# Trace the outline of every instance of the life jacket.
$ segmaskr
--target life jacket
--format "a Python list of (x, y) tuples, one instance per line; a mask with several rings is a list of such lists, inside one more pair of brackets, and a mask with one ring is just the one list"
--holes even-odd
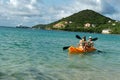
[(92, 41), (88, 41), (87, 44), (88, 47), (92, 47), (93, 46), (93, 42)]
[(87, 41), (81, 40), (80, 42), (80, 46), (85, 46), (86, 42)]

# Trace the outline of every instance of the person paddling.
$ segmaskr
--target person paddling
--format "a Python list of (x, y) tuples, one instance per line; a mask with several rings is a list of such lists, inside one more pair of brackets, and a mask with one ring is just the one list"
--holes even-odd
[(92, 41), (92, 37), (90, 35), (89, 38), (87, 42), (87, 47), (89, 48), (94, 46), (94, 42)]
[(86, 51), (87, 49), (87, 45), (85, 44), (87, 44), (86, 40), (86, 36), (84, 36), (79, 42), (78, 48), (81, 48)]

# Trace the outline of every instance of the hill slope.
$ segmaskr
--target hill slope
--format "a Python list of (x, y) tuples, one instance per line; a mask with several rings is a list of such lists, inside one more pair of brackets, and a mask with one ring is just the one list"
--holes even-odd
[[(101, 33), (103, 29), (107, 29), (110, 28), (113, 30), (110, 32), (115, 33), (114, 31), (117, 29), (114, 30), (113, 27), (114, 25), (114, 28), (118, 28), (118, 25), (120, 25), (120, 23), (115, 21), (116, 20), (113, 20), (98, 13), (94, 11), (90, 10), (86, 9), (88, 10), (84, 10), (74, 14), (65, 18), (63, 18), (55, 22), (49, 24), (44, 27), (41, 28), (48, 29), (62, 30), (75, 31), (90, 32), (94, 32)], [(34, 29), (36, 27), (39, 27), (39, 25), (35, 26), (34, 25)], [(116, 32), (120, 33), (119, 31)]]
[(84, 10), (82, 11), (81, 11), (70, 16), (62, 20), (72, 21), (75, 22), (79, 24), (79, 23), (83, 24), (88, 23), (101, 24), (105, 23), (109, 20), (113, 20), (102, 15), (91, 10)]

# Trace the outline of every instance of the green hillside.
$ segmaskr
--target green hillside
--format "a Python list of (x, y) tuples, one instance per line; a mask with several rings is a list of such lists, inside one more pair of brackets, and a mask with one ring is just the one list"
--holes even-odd
[(47, 26), (44, 24), (39, 24), (34, 26), (31, 28), (43, 29)]
[(97, 25), (107, 23), (108, 20), (112, 20), (111, 19), (104, 16), (91, 10), (83, 10), (83, 11), (76, 13), (68, 17), (63, 19), (64, 20), (70, 21), (74, 22), (78, 24), (82, 24), (82, 25), (86, 23), (99, 24)]
[[(42, 26), (42, 29), (46, 29), (51, 30), (49, 29), (60, 30), (74, 31), (87, 32), (92, 32), (101, 33), (103, 29), (109, 29), (111, 33), (120, 34), (120, 22), (118, 21), (116, 21), (107, 17), (104, 16), (94, 11), (90, 10), (86, 9), (88, 10), (84, 10), (74, 14), (65, 18), (63, 18), (57, 21), (44, 26), (43, 28)], [(40, 28), (40, 25), (36, 25), (36, 26), (33, 27), (35, 28)]]

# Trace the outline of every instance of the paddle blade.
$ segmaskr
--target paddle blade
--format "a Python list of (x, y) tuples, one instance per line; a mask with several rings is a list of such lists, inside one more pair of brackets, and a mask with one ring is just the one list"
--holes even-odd
[(96, 38), (93, 38), (92, 41), (94, 41), (98, 40), (97, 36)]
[(102, 53), (102, 51), (98, 50), (97, 51)]
[(71, 46), (67, 46), (62, 48), (64, 49), (62, 50), (65, 50), (69, 48)]
[(76, 35), (76, 38), (81, 39), (83, 39), (78, 35)]

